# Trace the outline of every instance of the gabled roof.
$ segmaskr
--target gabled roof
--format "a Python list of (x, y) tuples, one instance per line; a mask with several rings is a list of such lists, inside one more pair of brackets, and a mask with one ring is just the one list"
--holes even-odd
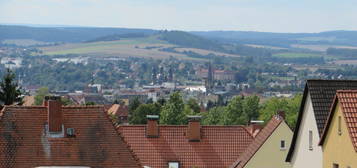
[(255, 138), (254, 140), (244, 152), (243, 154), (239, 156), (235, 163), (230, 166), (230, 168), (243, 168), (255, 154), (278, 127), (284, 120), (281, 116), (277, 115), (273, 117), (268, 123), (259, 133)]
[(342, 113), (346, 123), (349, 135), (350, 135), (351, 141), (353, 145), (356, 152), (357, 152), (357, 90), (338, 90), (336, 94), (333, 105), (331, 106), (331, 110), (324, 130), (320, 141), (319, 145), (323, 145), (324, 143), (334, 115), (336, 110), (335, 109), (338, 102), (340, 102)]
[(117, 104), (113, 104), (108, 110), (108, 114), (113, 114), (118, 116), (119, 117), (123, 117), (121, 116), (127, 117), (129, 113), (129, 111), (128, 106), (124, 105)]
[(145, 133), (146, 127), (145, 125), (129, 125), (127, 126), (118, 126), (118, 130), (124, 138), (124, 139), (139, 159), (141, 164), (144, 166), (149, 166), (155, 168), (166, 168), (169, 161), (179, 161), (181, 167), (195, 167), (218, 168), (227, 167), (231, 165), (244, 151), (253, 140), (253, 138), (243, 126), (201, 126), (201, 133), (202, 137), (200, 142), (190, 142), (186, 136), (187, 126), (167, 126), (163, 125), (159, 126), (159, 138), (147, 138)]
[(67, 106), (62, 108), (64, 131), (68, 128), (74, 128), (75, 137), (51, 137), (46, 128), (48, 115), (46, 106), (33, 106), (29, 107), (19, 106), (6, 106), (0, 113), (0, 167), (26, 167), (49, 166), (79, 166), (102, 167), (121, 167), (125, 168), (136, 167), (141, 167), (135, 156), (129, 149), (127, 145), (118, 133), (105, 113), (102, 106)]
[(320, 138), (321, 137), (329, 112), (331, 104), (332, 104), (334, 96), (337, 90), (352, 90), (357, 89), (357, 80), (332, 80), (310, 79), (312, 80), (307, 80), (303, 94), (303, 98), (301, 103), (297, 121), (295, 128), (293, 137), (292, 142), (286, 159), (287, 163), (291, 161), (295, 148), (297, 139), (299, 135), (298, 135), (300, 127), (304, 113), (305, 105), (308, 93), (310, 94), (312, 104), (319, 134)]

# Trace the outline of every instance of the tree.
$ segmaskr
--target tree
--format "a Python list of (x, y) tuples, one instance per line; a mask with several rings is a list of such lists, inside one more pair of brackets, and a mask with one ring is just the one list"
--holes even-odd
[(221, 122), (224, 110), (224, 107), (218, 106), (219, 107), (214, 107), (212, 108), (207, 112), (203, 114), (203, 118), (202, 123), (204, 125), (219, 125)]
[(259, 106), (260, 98), (258, 96), (254, 95), (255, 96), (248, 96), (244, 98), (243, 108), (244, 112), (247, 116), (248, 117), (247, 120), (250, 121), (254, 119), (258, 119), (259, 115)]
[(185, 116), (183, 111), (184, 109), (184, 105), (181, 94), (178, 92), (176, 92), (170, 95), (170, 99), (168, 101), (162, 108), (160, 115), (160, 122), (161, 124), (176, 125), (184, 124), (185, 122)]
[(69, 98), (65, 97), (61, 97), (61, 100), (60, 98), (62, 105), (66, 106), (67, 105), (73, 105), (74, 104)]
[(15, 103), (22, 104), (21, 89), (15, 81), (15, 74), (9, 69), (7, 69), (7, 71), (2, 80), (0, 83), (0, 102), (1, 100), (4, 104), (5, 105), (10, 105)]
[(194, 113), (199, 113), (200, 111), (200, 106), (197, 102), (196, 99), (192, 98), (191, 98), (187, 101), (187, 105), (193, 112)]
[(141, 103), (138, 97), (136, 97), (130, 101), (129, 104), (128, 110), (129, 112), (129, 122), (131, 119), (131, 117), (136, 109), (140, 106)]
[(42, 105), (44, 98), (44, 97), (49, 95), (49, 89), (46, 87), (41, 87), (43, 88), (39, 88), (36, 92), (36, 94), (34, 98), (35, 100), (34, 104), (37, 105)]
[(238, 125), (245, 124), (248, 122), (247, 119), (248, 118), (247, 114), (244, 113), (243, 108), (243, 97), (241, 96), (234, 96), (229, 102), (227, 106), (226, 106), (222, 117), (221, 124), (226, 125)]
[(156, 104), (140, 104), (138, 108), (135, 109), (130, 119), (129, 123), (132, 124), (145, 124), (147, 123), (147, 119), (146, 116), (149, 115), (159, 115), (160, 113), (160, 106)]
[(272, 116), (276, 114), (278, 110), (282, 110), (285, 111), (286, 115), (286, 121), (291, 128), (294, 128), (296, 123), (298, 113), (302, 98), (302, 94), (298, 94), (291, 98), (272, 98), (265, 102), (260, 110), (260, 119), (265, 121), (265, 122), (270, 120)]

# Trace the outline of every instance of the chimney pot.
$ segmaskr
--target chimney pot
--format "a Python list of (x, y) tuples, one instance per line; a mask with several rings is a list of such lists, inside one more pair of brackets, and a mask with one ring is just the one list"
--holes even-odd
[(159, 116), (157, 115), (147, 115), (147, 120), (146, 133), (146, 137), (151, 138), (155, 138), (159, 137), (159, 129), (158, 122)]
[(48, 117), (48, 126), (49, 132), (61, 132), (62, 130), (63, 121), (62, 110), (62, 105), (60, 99), (60, 97), (47, 97), (46, 95), (44, 105), (48, 106), (47, 107)]
[(256, 120), (252, 120), (250, 123), (249, 127), (248, 128), (249, 133), (254, 137), (262, 130), (264, 121)]
[(200, 124), (201, 116), (188, 116), (189, 121), (187, 131), (187, 136), (189, 141), (194, 142), (199, 142), (201, 139), (201, 126)]
[(279, 109), (278, 114), (284, 121), (286, 116), (285, 111), (281, 110), (280, 110)]

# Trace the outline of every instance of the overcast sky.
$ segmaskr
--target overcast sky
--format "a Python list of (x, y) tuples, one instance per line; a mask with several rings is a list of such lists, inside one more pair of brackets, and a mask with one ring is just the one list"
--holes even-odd
[(110, 27), (143, 28), (195, 31), (198, 30), (237, 30), (254, 31), (277, 32), (316, 32), (332, 30), (357, 30), (357, 0), (0, 0), (0, 23), (15, 24), (19, 23), (23, 24), (70, 25)]

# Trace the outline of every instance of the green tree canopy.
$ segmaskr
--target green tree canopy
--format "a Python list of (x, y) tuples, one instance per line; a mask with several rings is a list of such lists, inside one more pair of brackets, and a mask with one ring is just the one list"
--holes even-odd
[(154, 104), (140, 104), (138, 108), (135, 109), (130, 119), (129, 123), (132, 124), (145, 124), (147, 123), (147, 119), (146, 116), (149, 115), (159, 115), (160, 113), (160, 105), (156, 103)]
[(286, 116), (286, 120), (288, 124), (291, 128), (294, 128), (296, 123), (297, 116), (301, 102), (302, 98), (302, 94), (298, 94), (291, 98), (272, 98), (265, 102), (262, 106), (260, 110), (260, 119), (265, 121), (266, 122), (270, 120), (272, 116), (276, 114), (278, 110), (282, 110), (285, 111)]
[(162, 124), (173, 125), (177, 125), (184, 124), (185, 122), (185, 117), (186, 117), (183, 111), (184, 111), (184, 103), (181, 94), (178, 92), (176, 92), (170, 95), (170, 99), (168, 101), (162, 108), (160, 115), (160, 123)]
[(247, 122), (247, 118), (248, 118), (247, 114), (244, 113), (243, 108), (243, 104), (244, 104), (242, 96), (234, 96), (229, 102), (227, 106), (226, 106), (222, 117), (221, 124), (226, 125), (237, 125), (246, 124)]
[(208, 112), (203, 113), (203, 117), (202, 124), (205, 125), (217, 125), (221, 124), (222, 116), (222, 115), (224, 111), (224, 107), (220, 106), (216, 107), (211, 108)]
[(135, 99), (130, 100), (128, 109), (129, 111), (129, 121), (130, 121), (132, 116), (134, 112), (141, 104), (141, 103), (138, 97), (133, 98)]
[(4, 104), (5, 105), (10, 105), (15, 103), (22, 104), (21, 90), (17, 83), (16, 81), (15, 83), (15, 74), (9, 69), (7, 69), (7, 71), (2, 80), (0, 83), (0, 102), (1, 100)]
[(248, 96), (244, 98), (243, 107), (244, 112), (247, 116), (248, 117), (247, 120), (250, 121), (256, 119), (258, 119), (259, 115), (259, 108), (260, 98), (258, 96), (254, 95), (252, 96)]
[(37, 105), (42, 105), (44, 98), (44, 97), (49, 95), (49, 89), (47, 87), (43, 87), (38, 89), (34, 98), (35, 100), (34, 104)]

